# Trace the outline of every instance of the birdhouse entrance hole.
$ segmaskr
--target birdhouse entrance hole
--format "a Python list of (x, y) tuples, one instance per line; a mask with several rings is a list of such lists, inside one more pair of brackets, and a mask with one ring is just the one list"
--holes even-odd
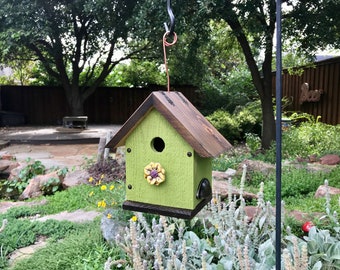
[(154, 137), (156, 138), (152, 139), (151, 144), (152, 149), (158, 152), (162, 152), (163, 151), (165, 147), (165, 143), (163, 139), (159, 137)]

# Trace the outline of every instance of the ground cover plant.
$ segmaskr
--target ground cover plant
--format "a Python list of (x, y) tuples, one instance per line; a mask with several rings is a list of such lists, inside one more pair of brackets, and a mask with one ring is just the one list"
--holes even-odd
[[(43, 237), (48, 239), (48, 246), (35, 254), (29, 259), (17, 264), (14, 269), (62, 269), (95, 269), (101, 269), (108, 256), (113, 257), (117, 253), (121, 258), (121, 252), (119, 248), (117, 252), (105, 242), (101, 235), (100, 224), (100, 218), (88, 224), (78, 224), (67, 221), (48, 220), (44, 222), (34, 221), (36, 217), (67, 211), (71, 212), (79, 209), (90, 210), (94, 210), (104, 212), (108, 207), (113, 208), (121, 204), (123, 183), (115, 181), (108, 183), (103, 175), (102, 179), (107, 182), (101, 185), (81, 185), (62, 191), (57, 192), (52, 196), (47, 196), (38, 198), (30, 201), (36, 201), (47, 200), (45, 204), (39, 204), (35, 206), (22, 206), (11, 208), (4, 214), (0, 214), (0, 225), (3, 220), (7, 220), (7, 225), (0, 234), (0, 269), (5, 269), (8, 265), (8, 257), (10, 253), (19, 248), (34, 244), (39, 238)], [(56, 258), (55, 253), (57, 251), (60, 257)], [(60, 250), (64, 250), (61, 254)]]
[(37, 269), (55, 270), (62, 269), (91, 269), (102, 270), (103, 266), (109, 256), (110, 257), (116, 259), (121, 259), (125, 257), (124, 253), (119, 249), (115, 249), (110, 246), (103, 240), (99, 226), (99, 221), (86, 224), (87, 225), (70, 234), (61, 241), (49, 243), (47, 247), (39, 250), (31, 257), (25, 260), (19, 261), (12, 269), (18, 270)]
[[(22, 235), (19, 241), (11, 236), (12, 242), (1, 245), (2, 263), (6, 267), (9, 246), (15, 250), (15, 244), (27, 245), (40, 235), (49, 236), (49, 245), (16, 265), (14, 269), (35, 269), (39, 267), (45, 269), (108, 269), (275, 269), (275, 217), (273, 211), (273, 205), (275, 201), (275, 173), (264, 174), (244, 167), (242, 175), (238, 175), (228, 181), (229, 186), (239, 186), (241, 191), (240, 196), (229, 195), (225, 201), (216, 195), (212, 201), (199, 215), (190, 221), (123, 211), (121, 205), (124, 199), (124, 181), (115, 181), (104, 171), (108, 166), (100, 164), (95, 167), (87, 185), (82, 185), (63, 191), (57, 192), (52, 196), (45, 197), (47, 204), (34, 207), (24, 207), (14, 208), (4, 215), (0, 215), (0, 222), (5, 219), (9, 221), (4, 230), (0, 232), (0, 238), (5, 235)], [(307, 158), (311, 155), (321, 155), (327, 153), (338, 153), (339, 145), (336, 128), (327, 129), (327, 125), (313, 120), (285, 131), (283, 135), (283, 146), (294, 137), (302, 138), (311, 125), (314, 130), (310, 136), (323, 139), (314, 139), (313, 147), (295, 142), (285, 149), (285, 159), (290, 162), (283, 166), (282, 185), (283, 204), (282, 259), (282, 269), (340, 269), (340, 229), (338, 211), (340, 206), (339, 196), (328, 195), (324, 198), (314, 198), (315, 189), (322, 184), (340, 188), (339, 175), (340, 166), (333, 166), (324, 171), (314, 171), (309, 168)], [(247, 135), (248, 142), (240, 147), (235, 147), (233, 151), (212, 161), (214, 169), (223, 170), (233, 168), (239, 171), (240, 163), (245, 159), (268, 161), (272, 160), (273, 150), (264, 153), (257, 149), (257, 135)], [(38, 223), (28, 224), (24, 217), (76, 210), (80, 208), (89, 210), (94, 209), (103, 213), (102, 218), (83, 226), (65, 222), (47, 222), (43, 230)], [(287, 214), (292, 210), (298, 210), (310, 215), (309, 233), (301, 229), (302, 223)], [(251, 191), (258, 194), (258, 199), (250, 203), (256, 210), (251, 219), (246, 215), (247, 204), (242, 195), (244, 191)], [(319, 144), (329, 145), (328, 150)], [(302, 162), (296, 162), (297, 158), (303, 158)], [(26, 233), (28, 226), (33, 229)]]

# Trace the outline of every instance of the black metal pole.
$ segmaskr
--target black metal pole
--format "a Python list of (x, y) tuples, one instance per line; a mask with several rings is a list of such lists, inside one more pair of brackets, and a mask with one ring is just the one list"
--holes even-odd
[(276, 39), (276, 235), (275, 247), (276, 249), (276, 270), (281, 270), (281, 182), (282, 154), (281, 156), (282, 148), (282, 129), (281, 125), (282, 115), (281, 109), (282, 87), (282, 55), (281, 32), (281, 0), (277, 0), (276, 5), (276, 22), (277, 26)]

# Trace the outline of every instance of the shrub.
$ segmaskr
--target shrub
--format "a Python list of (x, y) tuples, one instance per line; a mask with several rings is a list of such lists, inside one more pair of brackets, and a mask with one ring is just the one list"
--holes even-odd
[(261, 149), (261, 141), (260, 137), (255, 134), (251, 133), (246, 133), (245, 135), (246, 141), (246, 145), (249, 149), (251, 154), (254, 155)]
[(243, 106), (258, 97), (257, 96), (256, 91), (252, 82), (251, 76), (248, 68), (240, 66), (236, 68), (232, 68), (227, 74), (225, 72), (220, 74), (217, 77), (208, 75), (204, 78), (200, 92), (203, 96), (202, 103), (202, 108), (201, 112), (205, 115), (211, 114), (217, 110), (223, 110), (232, 113), (237, 106)]
[[(335, 126), (322, 123), (310, 116), (309, 120), (301, 123), (295, 126), (292, 126), (282, 133), (282, 159), (294, 159), (299, 158), (308, 161), (310, 156), (314, 155), (317, 157), (327, 154), (340, 154), (340, 125)], [(258, 153), (254, 158), (271, 163), (275, 163), (276, 155), (276, 145), (274, 141), (270, 148), (264, 152)]]
[(240, 138), (240, 129), (239, 125), (236, 120), (237, 119), (234, 119), (230, 113), (222, 110), (217, 110), (212, 114), (208, 116), (207, 117), (208, 121), (212, 123), (212, 124), (225, 138), (231, 142), (238, 141)]
[(282, 148), (283, 158), (296, 157), (300, 157), (305, 158), (311, 155), (316, 155), (318, 156), (329, 153), (339, 153), (340, 145), (340, 126), (334, 126), (330, 125), (320, 122), (314, 122), (309, 121), (301, 123), (299, 126), (293, 126), (287, 131), (282, 133), (282, 142), (283, 140)]
[[(283, 199), (290, 197), (300, 198), (310, 193), (315, 193), (318, 187), (323, 184), (324, 180), (324, 173), (320, 172), (316, 172), (312, 173), (304, 169), (287, 168), (283, 168), (281, 182), (282, 180), (281, 194)], [(271, 202), (275, 202), (275, 190), (276, 185), (274, 175), (270, 179), (265, 180), (265, 196), (266, 200), (270, 200)]]
[(229, 112), (221, 110), (221, 109), (216, 111), (207, 117), (207, 118), (224, 137), (231, 142), (240, 142), (245, 140), (245, 135), (248, 133), (253, 133), (259, 136), (261, 135), (261, 124), (262, 124), (260, 104), (258, 101), (248, 103), (244, 106), (240, 106), (235, 109), (234, 114), (230, 114)]
[(261, 135), (262, 119), (262, 113), (260, 103), (260, 101), (254, 101), (248, 103), (244, 106), (240, 106), (236, 108), (234, 112), (235, 118), (240, 128), (241, 132), (241, 140), (244, 140), (246, 132), (247, 133), (252, 133), (259, 136)]

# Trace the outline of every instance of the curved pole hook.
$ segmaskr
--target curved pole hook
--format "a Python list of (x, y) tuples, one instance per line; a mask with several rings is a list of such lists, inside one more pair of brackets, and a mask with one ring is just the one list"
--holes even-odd
[(174, 31), (175, 23), (175, 17), (171, 8), (171, 0), (167, 0), (167, 10), (170, 20), (170, 30), (169, 28), (167, 24), (168, 23), (164, 23), (165, 29), (167, 33), (168, 31), (170, 35), (173, 35)]

